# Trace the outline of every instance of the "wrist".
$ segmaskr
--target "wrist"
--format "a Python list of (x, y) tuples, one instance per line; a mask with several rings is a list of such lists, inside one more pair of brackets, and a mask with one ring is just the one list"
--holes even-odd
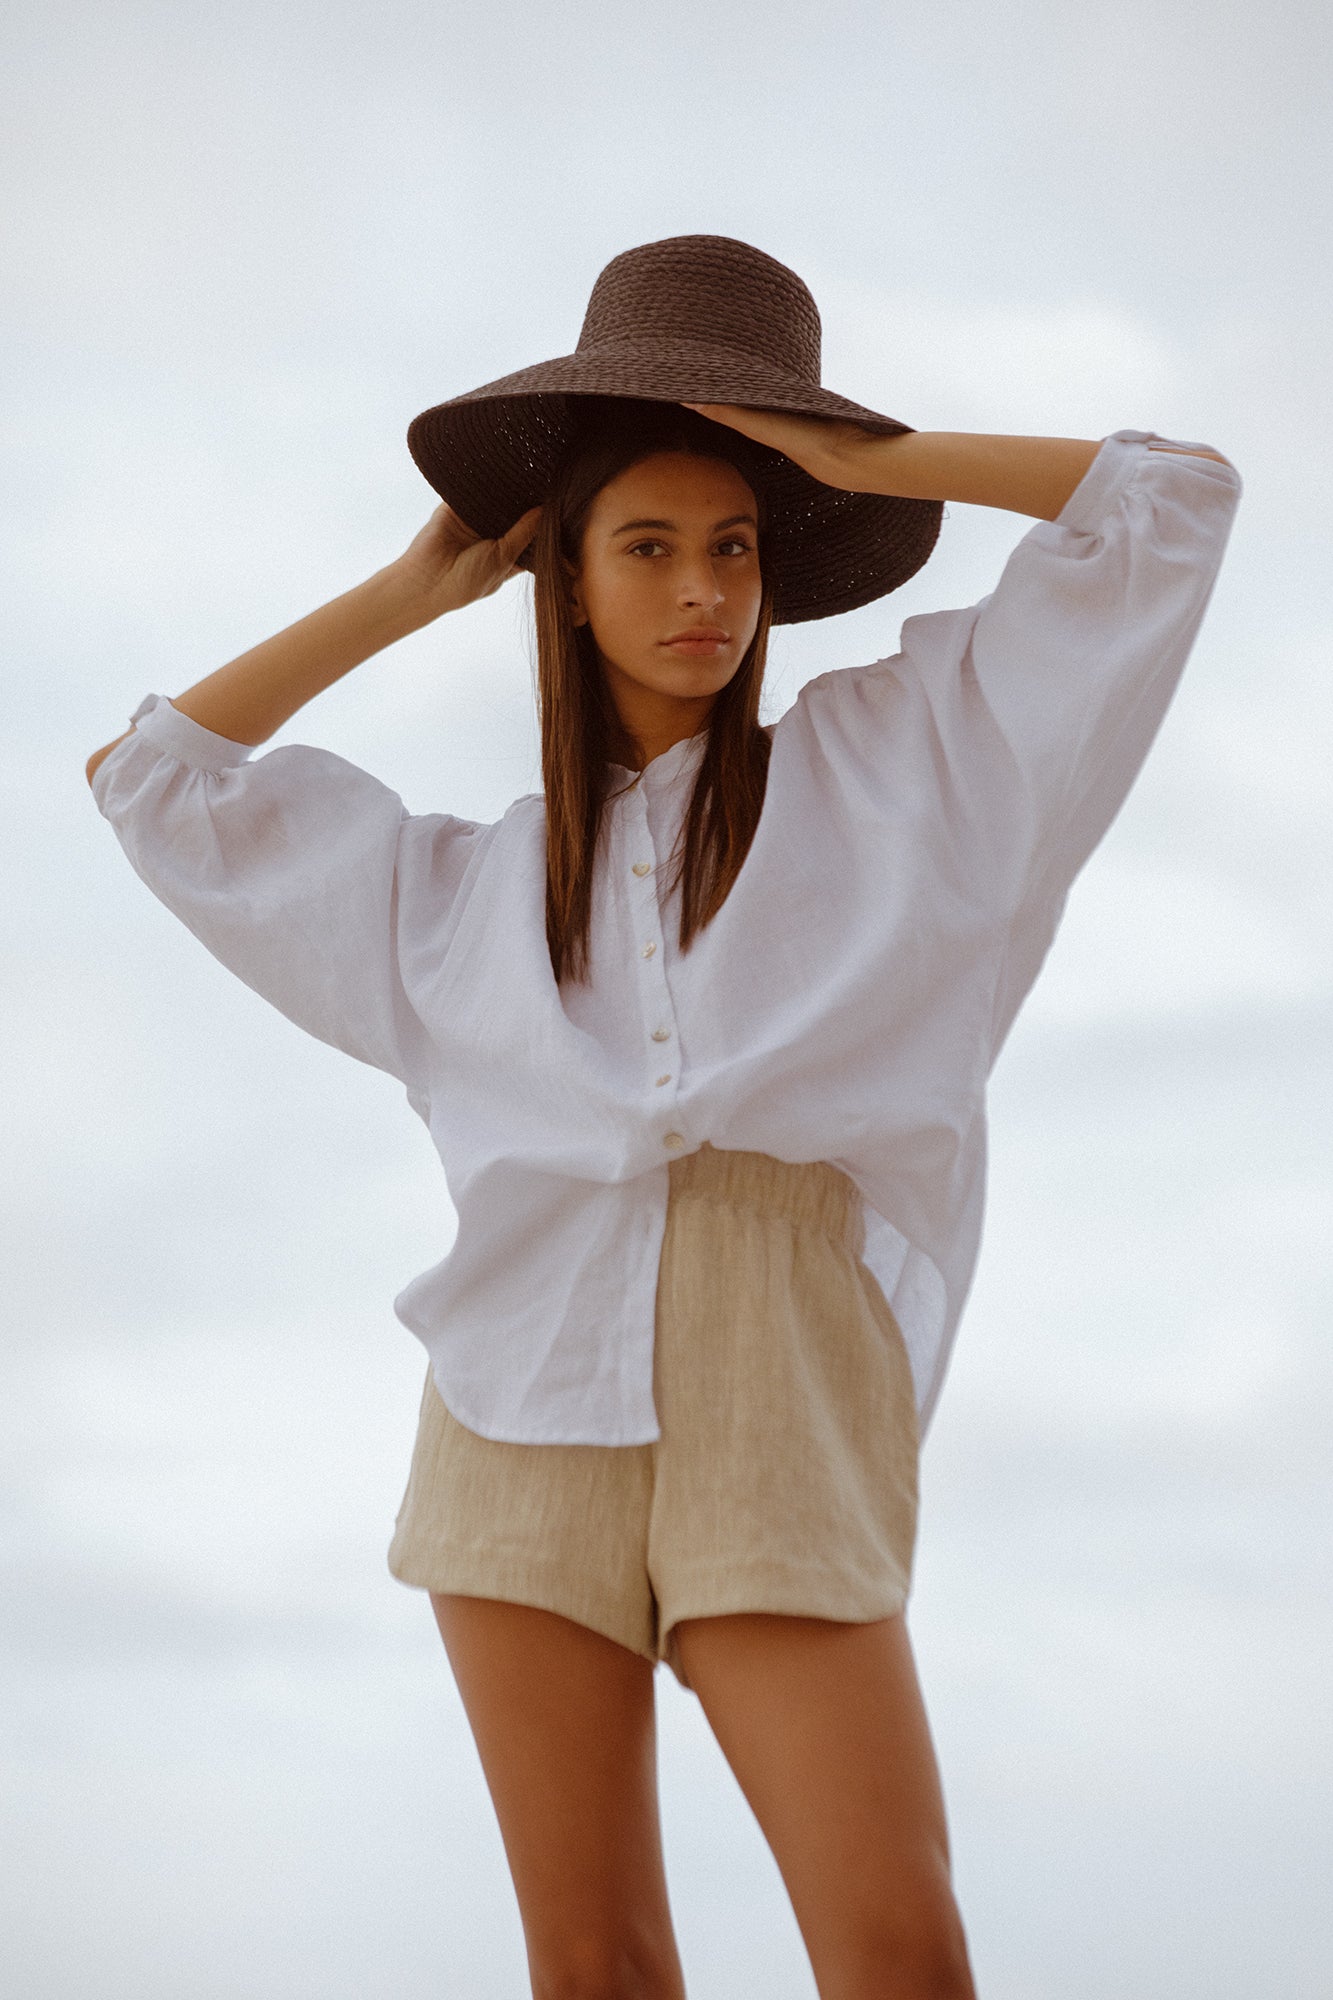
[(886, 435), (858, 429), (839, 440), (839, 460), (847, 490), (903, 497), (924, 497), (913, 491), (913, 477), (929, 459), (929, 433), (914, 431)]
[(365, 586), (376, 615), (388, 629), (392, 638), (405, 636), (431, 622), (448, 607), (439, 602), (438, 596), (422, 573), (400, 557), (385, 566), (368, 579)]

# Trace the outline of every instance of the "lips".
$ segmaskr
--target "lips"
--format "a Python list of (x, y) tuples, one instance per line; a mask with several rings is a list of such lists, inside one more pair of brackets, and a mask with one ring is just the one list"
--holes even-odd
[(689, 650), (697, 648), (710, 650), (729, 642), (730, 634), (720, 628), (699, 626), (686, 629), (663, 642), (666, 646)]

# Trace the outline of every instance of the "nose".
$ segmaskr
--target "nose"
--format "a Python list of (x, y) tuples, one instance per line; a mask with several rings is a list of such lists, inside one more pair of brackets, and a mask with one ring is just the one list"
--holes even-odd
[(724, 599), (725, 591), (720, 582), (715, 566), (711, 560), (701, 558), (686, 566), (679, 579), (678, 602), (682, 609), (712, 609)]

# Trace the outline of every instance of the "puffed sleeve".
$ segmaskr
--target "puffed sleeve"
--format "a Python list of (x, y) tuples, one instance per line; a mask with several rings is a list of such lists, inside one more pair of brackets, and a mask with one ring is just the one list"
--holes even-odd
[[(133, 714), (134, 729), (103, 760), (93, 775), (93, 797), (141, 879), (217, 959), (294, 1023), (319, 1039), (421, 1090), (428, 1072), (428, 1036), (403, 986), (401, 864), (407, 845), (414, 883), (432, 856), (449, 861), (475, 827), (443, 816), (413, 817), (393, 790), (335, 754), (305, 745), (280, 746), (255, 759), (251, 748), (209, 731), (159, 696), (150, 694)], [(425, 829), (422, 842), (409, 840), (415, 828)]]
[(1004, 941), (992, 1007), (991, 1062), (995, 1060), (1057, 932), (1071, 885), (1123, 806), (1165, 717), (1208, 606), (1243, 490), (1232, 463), (1197, 455), (1199, 447), (1144, 431), (1122, 430), (1109, 436), (1056, 521), (1037, 523), (1018, 544), (993, 592), (967, 611), (942, 612), (905, 621), (901, 655), (889, 665), (925, 704), (935, 765), (943, 774), (945, 816), (968, 829), (961, 851), (974, 855)]
[(1153, 432), (1122, 430), (1104, 439), (1091, 466), (1055, 521), (1039, 521), (1016, 546), (993, 592), (969, 609), (907, 619), (896, 667), (918, 683), (929, 708), (955, 798), (985, 801), (985, 835), (1011, 863), (1017, 903), (1063, 895), (1123, 805), (1166, 713), (1208, 606), (1243, 486), (1234, 467)]

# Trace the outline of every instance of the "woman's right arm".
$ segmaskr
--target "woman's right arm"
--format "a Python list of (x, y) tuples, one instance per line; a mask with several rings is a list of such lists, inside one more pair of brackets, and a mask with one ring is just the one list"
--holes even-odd
[[(442, 503), (402, 556), (356, 586), (204, 678), (170, 702), (175, 709), (216, 734), (251, 748), (264, 742), (312, 698), (374, 654), (445, 613), (489, 594), (515, 573), (516, 560), (531, 539), (540, 510), (527, 512), (504, 537), (488, 542), (477, 537)], [(103, 759), (131, 732), (132, 728), (92, 754), (85, 767), (90, 786)]]

